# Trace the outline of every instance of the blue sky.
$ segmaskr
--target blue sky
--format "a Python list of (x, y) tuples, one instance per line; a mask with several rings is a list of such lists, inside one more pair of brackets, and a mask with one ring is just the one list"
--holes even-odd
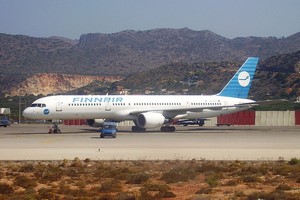
[(39, 37), (60, 36), (78, 40), (81, 34), (90, 33), (112, 33), (124, 30), (146, 30), (158, 28), (182, 28), (186, 27), (195, 30), (210, 30), (218, 34), (228, 38), (251, 36), (258, 36), (265, 37), (272, 36), (279, 37), (283, 36), (286, 37), (298, 32), (300, 32), (300, 0), (0, 0), (0, 33), (29, 35), (30, 36)]

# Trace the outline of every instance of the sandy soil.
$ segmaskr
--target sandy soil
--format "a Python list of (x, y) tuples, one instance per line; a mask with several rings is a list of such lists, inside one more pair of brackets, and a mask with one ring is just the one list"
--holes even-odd
[(261, 161), (249, 162), (251, 161), (215, 161), (197, 160), (181, 161), (177, 160), (169, 161), (125, 161), (121, 160), (107, 161), (91, 161), (90, 159), (80, 160), (76, 158), (73, 160), (51, 161), (0, 161), (0, 199), (117, 199), (121, 200), (140, 199), (191, 199), (195, 200), (202, 199), (300, 199), (300, 160), (294, 159), (287, 161), (282, 160), (265, 162)]

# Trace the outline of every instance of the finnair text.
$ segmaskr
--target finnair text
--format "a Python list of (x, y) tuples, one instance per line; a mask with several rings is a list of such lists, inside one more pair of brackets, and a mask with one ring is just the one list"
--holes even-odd
[(71, 102), (76, 103), (96, 103), (101, 102), (99, 103), (110, 102), (115, 102), (113, 103), (123, 102), (123, 97), (73, 97), (73, 101)]

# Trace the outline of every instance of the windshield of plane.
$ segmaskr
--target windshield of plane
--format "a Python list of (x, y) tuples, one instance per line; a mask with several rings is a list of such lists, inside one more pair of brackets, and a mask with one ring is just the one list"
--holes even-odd
[(46, 107), (46, 104), (40, 103), (33, 103), (33, 105), (32, 103), (30, 107)]

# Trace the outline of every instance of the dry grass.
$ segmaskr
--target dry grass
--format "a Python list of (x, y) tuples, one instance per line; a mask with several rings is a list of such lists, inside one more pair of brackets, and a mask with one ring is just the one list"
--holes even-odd
[(74, 160), (52, 161), (26, 161), (22, 162), (0, 161), (0, 200), (6, 199), (107, 199), (128, 200), (151, 199), (259, 199), (300, 199), (300, 163), (298, 159), (293, 159), (288, 162), (282, 160), (271, 162), (215, 161), (195, 160), (185, 161), (92, 161), (89, 159), (82, 160), (75, 158)]

